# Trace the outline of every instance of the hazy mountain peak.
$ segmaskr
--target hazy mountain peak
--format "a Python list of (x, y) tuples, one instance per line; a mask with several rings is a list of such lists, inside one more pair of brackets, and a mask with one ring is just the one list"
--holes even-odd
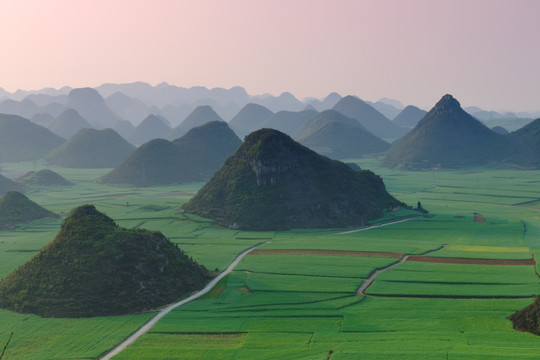
[(384, 103), (392, 106), (398, 109), (403, 109), (404, 107), (404, 106), (400, 101), (393, 99), (385, 97), (384, 97), (380, 99), (376, 102)]
[(73, 102), (78, 103), (81, 101), (85, 102), (89, 102), (104, 103), (104, 100), (97, 90), (89, 87), (83, 88), (77, 88), (70, 91), (68, 95), (69, 99), (69, 102)]

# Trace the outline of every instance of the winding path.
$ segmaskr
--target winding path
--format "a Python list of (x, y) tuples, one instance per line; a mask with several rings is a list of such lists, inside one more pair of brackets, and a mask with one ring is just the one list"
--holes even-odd
[[(391, 269), (405, 262), (412, 254), (405, 254), (399, 261), (392, 264), (384, 268), (378, 269), (373, 272), (369, 277), (362, 282), (361, 286), (357, 289), (356, 294), (359, 295), (365, 295), (365, 290), (372, 284), (375, 279), (380, 273)], [(438, 248), (425, 252), (419, 255), (414, 256), (424, 256), (426, 255), (442, 249), (447, 245), (445, 244)]]
[(232, 263), (228, 266), (226, 270), (221, 273), (204, 287), (201, 291), (191, 296), (169, 306), (159, 311), (154, 317), (125, 340), (99, 359), (103, 360), (108, 360), (119, 353), (130, 345), (147, 332), (162, 318), (174, 309), (198, 298), (208, 293), (220, 280), (231, 272), (238, 264), (244, 256), (256, 248), (271, 241), (267, 241), (255, 245), (247, 249), (238, 255)]

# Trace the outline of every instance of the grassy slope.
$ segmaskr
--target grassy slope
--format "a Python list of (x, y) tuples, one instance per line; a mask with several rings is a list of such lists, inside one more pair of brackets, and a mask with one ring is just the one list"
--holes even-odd
[[(168, 315), (155, 328), (116, 358), (215, 358), (246, 359), (255, 358), (326, 359), (332, 349), (332, 359), (435, 359), (536, 358), (540, 348), (537, 338), (531, 334), (515, 332), (506, 317), (532, 302), (528, 299), (499, 299), (471, 300), (399, 298), (365, 298), (354, 296), (350, 291), (371, 269), (387, 265), (388, 258), (313, 257), (293, 255), (252, 256), (245, 258), (238, 268), (204, 299), (193, 303)], [(358, 164), (381, 174), (390, 192), (406, 203), (421, 201), (423, 206), (436, 216), (431, 219), (420, 219), (362, 232), (339, 236), (328, 230), (296, 230), (284, 232), (240, 232), (217, 228), (202, 219), (189, 220), (175, 212), (179, 204), (185, 202), (202, 184), (140, 189), (96, 185), (90, 181), (105, 172), (58, 169), (59, 173), (77, 184), (69, 190), (31, 193), (31, 198), (58, 213), (65, 213), (82, 202), (93, 202), (122, 226), (131, 227), (140, 226), (161, 231), (208, 268), (224, 268), (240, 250), (267, 239), (273, 240), (265, 248), (322, 249), (420, 253), (447, 243), (447, 248), (431, 256), (499, 258), (527, 258), (540, 250), (540, 205), (537, 193), (538, 171), (487, 170), (424, 172), (411, 173), (381, 168), (372, 160), (363, 160)], [(5, 359), (75, 358), (95, 357), (144, 322), (148, 315), (75, 320), (66, 323), (0, 311), (0, 338), (6, 338), (12, 329), (15, 333)], [(9, 266), (0, 260), (0, 278), (33, 255), (30, 251), (41, 248), (48, 238), (44, 233), (54, 233), (61, 224), (57, 219), (30, 223), (25, 229), (3, 234), (0, 243), (0, 259), (18, 257)], [(296, 293), (284, 287), (287, 283), (284, 274), (295, 274), (290, 278), (304, 290)], [(521, 276), (500, 279), (487, 273), (497, 281), (521, 283)], [(487, 223), (473, 223), (474, 212), (485, 216)], [(7, 170), (15, 171), (30, 164), (9, 164)], [(398, 267), (386, 275), (393, 279), (402, 270)], [(507, 295), (517, 294), (511, 285), (502, 290)], [(430, 275), (432, 271), (418, 272), (418, 280)], [(515, 271), (525, 271), (529, 275), (535, 270), (527, 266)], [(409, 263), (405, 265), (438, 267), (432, 264)], [(425, 284), (424, 291), (434, 290), (431, 284)], [(453, 280), (453, 275), (445, 272), (446, 280)], [(325, 287), (328, 279), (337, 281)]]

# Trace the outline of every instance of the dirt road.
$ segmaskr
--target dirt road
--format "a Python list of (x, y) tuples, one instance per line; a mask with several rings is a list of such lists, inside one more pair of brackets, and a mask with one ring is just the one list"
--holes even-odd
[(260, 243), (247, 249), (238, 255), (232, 263), (228, 266), (226, 270), (221, 273), (209, 283), (199, 292), (189, 297), (171, 305), (159, 311), (156, 316), (155, 316), (138, 330), (125, 340), (99, 359), (108, 360), (122, 351), (151, 329), (158, 321), (174, 309), (198, 298), (208, 293), (220, 280), (231, 272), (238, 264), (244, 256), (256, 248), (264, 244), (269, 243), (269, 241), (266, 242)]

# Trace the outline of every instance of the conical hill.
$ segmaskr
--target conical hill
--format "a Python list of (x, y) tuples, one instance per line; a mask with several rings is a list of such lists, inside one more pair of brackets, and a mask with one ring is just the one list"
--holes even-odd
[(18, 182), (4, 176), (0, 174), (0, 196), (2, 196), (10, 191), (24, 192), (25, 188), (26, 187), (22, 184)]
[(514, 151), (511, 152), (511, 157), (510, 162), (519, 166), (529, 168), (540, 168), (540, 119), (536, 119), (523, 127), (505, 136), (511, 141), (514, 146)]
[(208, 180), (220, 167), (228, 156), (232, 155), (240, 145), (241, 141), (225, 122), (215, 121), (192, 129), (182, 137), (171, 142), (163, 139), (154, 139), (142, 145), (125, 160), (110, 172), (98, 180), (105, 183), (121, 183), (139, 186), (149, 186), (191, 182)]
[(189, 114), (183, 122), (173, 129), (171, 131), (168, 136), (168, 139), (174, 140), (184, 135), (191, 129), (195, 127), (203, 125), (209, 122), (219, 121), (224, 123), (224, 120), (215, 112), (211, 106), (207, 105), (201, 105), (194, 109), (192, 113)]
[(10, 191), (0, 198), (0, 230), (12, 229), (13, 228), (20, 224), (47, 217), (52, 218), (57, 218), (57, 215), (41, 207), (41, 206), (30, 200), (24, 195), (16, 191)]
[(292, 140), (288, 135), (272, 129), (262, 129), (248, 135), (234, 156), (230, 157), (220, 169), (196, 195), (183, 207), (185, 211), (213, 219), (221, 225), (257, 230), (273, 230), (293, 228), (313, 228), (340, 227), (365, 224), (370, 220), (382, 216), (384, 209), (402, 204), (387, 193), (381, 178), (370, 171), (355, 171), (345, 164), (320, 155)]
[(33, 123), (29, 120), (15, 115), (0, 114), (0, 161), (5, 162), (14, 162), (41, 159), (49, 152), (62, 144), (65, 140), (44, 127)]
[(25, 184), (29, 185), (46, 186), (65, 186), (73, 184), (62, 176), (55, 172), (49, 169), (43, 169), (39, 171), (31, 171), (18, 178), (18, 180)]
[(61, 146), (53, 151), (49, 156), (49, 163), (59, 166), (69, 168), (112, 168), (120, 163), (128, 157), (136, 148), (128, 142), (112, 129), (97, 130), (93, 129), (83, 129), (79, 131)]
[(450, 95), (445, 95), (419, 122), (416, 127), (399, 140), (386, 152), (383, 164), (388, 167), (396, 167), (415, 170), (431, 168), (436, 166), (447, 167), (458, 167), (483, 165), (503, 158), (507, 150), (508, 142), (504, 137), (492, 131), (462, 109), (458, 101)]
[(31, 313), (46, 317), (82, 317), (116, 315), (143, 312), (173, 302), (188, 292), (201, 288), (209, 277), (205, 268), (197, 264), (160, 233), (139, 229), (127, 229), (117, 226), (112, 219), (96, 210), (93, 205), (84, 205), (75, 210), (66, 218), (54, 240), (29, 261), (7, 276), (0, 284), (0, 307), (22, 313)]
[(408, 129), (399, 126), (387, 118), (372, 106), (360, 99), (354, 96), (345, 96), (332, 108), (347, 116), (356, 120), (369, 131), (375, 135), (383, 139), (394, 139), (398, 138), (407, 132)]
[(246, 104), (229, 122), (229, 125), (235, 132), (241, 138), (243, 138), (254, 130), (258, 129), (260, 124), (266, 119), (273, 115), (273, 112), (261, 105), (251, 103)]
[(171, 132), (171, 128), (159, 117), (151, 114), (146, 117), (131, 133), (127, 138), (129, 142), (136, 145), (140, 145), (150, 140), (160, 138), (164, 139)]
[(334, 110), (326, 110), (307, 122), (298, 132), (297, 138), (299, 142), (323, 155), (336, 159), (354, 158), (358, 158), (368, 154), (382, 153), (388, 149), (390, 145), (368, 131), (354, 119), (349, 118)]
[(47, 127), (54, 133), (66, 139), (68, 139), (72, 136), (78, 131), (85, 128), (93, 128), (93, 126), (88, 122), (75, 110), (70, 108), (66, 110), (56, 117)]
[(406, 127), (414, 128), (417, 124), (427, 113), (426, 111), (412, 105), (406, 107), (392, 120), (395, 124)]

